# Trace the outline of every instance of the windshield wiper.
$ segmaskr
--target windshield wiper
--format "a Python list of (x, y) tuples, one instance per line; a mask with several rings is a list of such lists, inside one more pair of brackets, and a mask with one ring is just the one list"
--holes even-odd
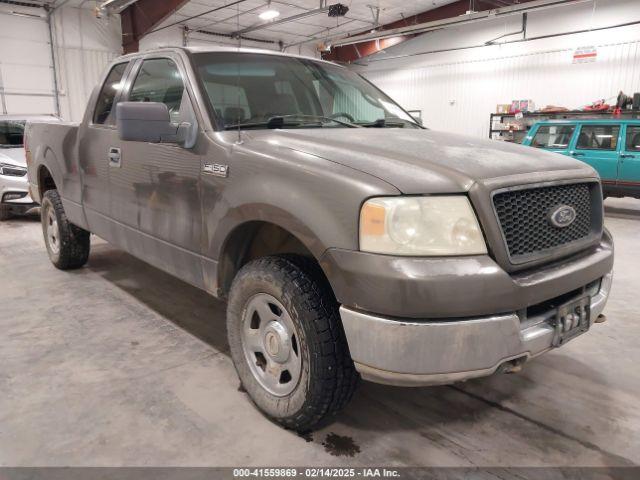
[(367, 128), (395, 128), (399, 127), (401, 128), (407, 125), (414, 126), (420, 128), (418, 124), (404, 119), (398, 118), (380, 118), (372, 122), (362, 123), (358, 124)]
[[(322, 121), (333, 122), (352, 128), (360, 128), (360, 126), (352, 123), (324, 116), (300, 114), (291, 114), (287, 115), (274, 116), (265, 121), (259, 122), (250, 122), (224, 126), (226, 131), (241, 128), (267, 128), (272, 129), (288, 127), (295, 127), (305, 125), (312, 125), (323, 126)], [(312, 124), (303, 120), (313, 120)]]

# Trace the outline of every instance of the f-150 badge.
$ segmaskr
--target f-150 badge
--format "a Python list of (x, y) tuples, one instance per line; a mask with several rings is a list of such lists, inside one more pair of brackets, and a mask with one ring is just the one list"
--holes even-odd
[(203, 168), (203, 173), (210, 174), (215, 176), (222, 177), (226, 178), (228, 176), (229, 168), (227, 165), (216, 164), (208, 163), (204, 163)]

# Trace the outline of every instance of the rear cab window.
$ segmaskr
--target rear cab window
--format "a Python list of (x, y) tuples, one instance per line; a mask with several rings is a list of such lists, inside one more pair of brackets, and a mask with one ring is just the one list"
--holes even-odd
[(620, 130), (620, 125), (607, 124), (602, 125), (582, 125), (576, 144), (576, 150), (589, 150), (612, 151), (616, 151), (618, 147), (618, 141)]
[(576, 128), (576, 124), (564, 125), (543, 125), (539, 126), (531, 142), (531, 146), (538, 148), (553, 149), (567, 149)]
[(123, 88), (123, 76), (130, 62), (125, 62), (113, 66), (106, 79), (99, 94), (96, 104), (93, 117), (93, 123), (100, 125), (106, 124), (111, 125), (115, 125), (115, 118), (111, 114), (114, 108), (114, 104), (117, 96)]

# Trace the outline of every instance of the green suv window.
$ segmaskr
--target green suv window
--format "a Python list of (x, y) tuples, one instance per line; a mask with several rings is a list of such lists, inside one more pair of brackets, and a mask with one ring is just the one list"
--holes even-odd
[(543, 148), (558, 149), (567, 148), (575, 130), (575, 125), (544, 125), (539, 127), (532, 141), (532, 146), (539, 148)]
[(616, 150), (617, 146), (620, 129), (620, 125), (583, 125), (579, 134), (576, 148), (583, 150), (607, 150), (612, 151)]
[(626, 151), (640, 151), (640, 126), (627, 126), (626, 141)]

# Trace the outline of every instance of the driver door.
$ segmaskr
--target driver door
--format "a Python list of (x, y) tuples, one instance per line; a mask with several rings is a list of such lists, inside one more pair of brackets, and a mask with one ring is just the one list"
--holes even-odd
[[(157, 266), (197, 285), (202, 285), (202, 269), (200, 260), (202, 223), (201, 204), (199, 184), (202, 158), (197, 145), (190, 150), (174, 143), (150, 143), (134, 141), (122, 141), (119, 166), (111, 170), (111, 217), (122, 225), (122, 242), (127, 249)], [(168, 55), (143, 58), (138, 64), (126, 99), (130, 102), (160, 102), (166, 104), (173, 123), (196, 122), (192, 100), (185, 85), (186, 74), (180, 57)]]

